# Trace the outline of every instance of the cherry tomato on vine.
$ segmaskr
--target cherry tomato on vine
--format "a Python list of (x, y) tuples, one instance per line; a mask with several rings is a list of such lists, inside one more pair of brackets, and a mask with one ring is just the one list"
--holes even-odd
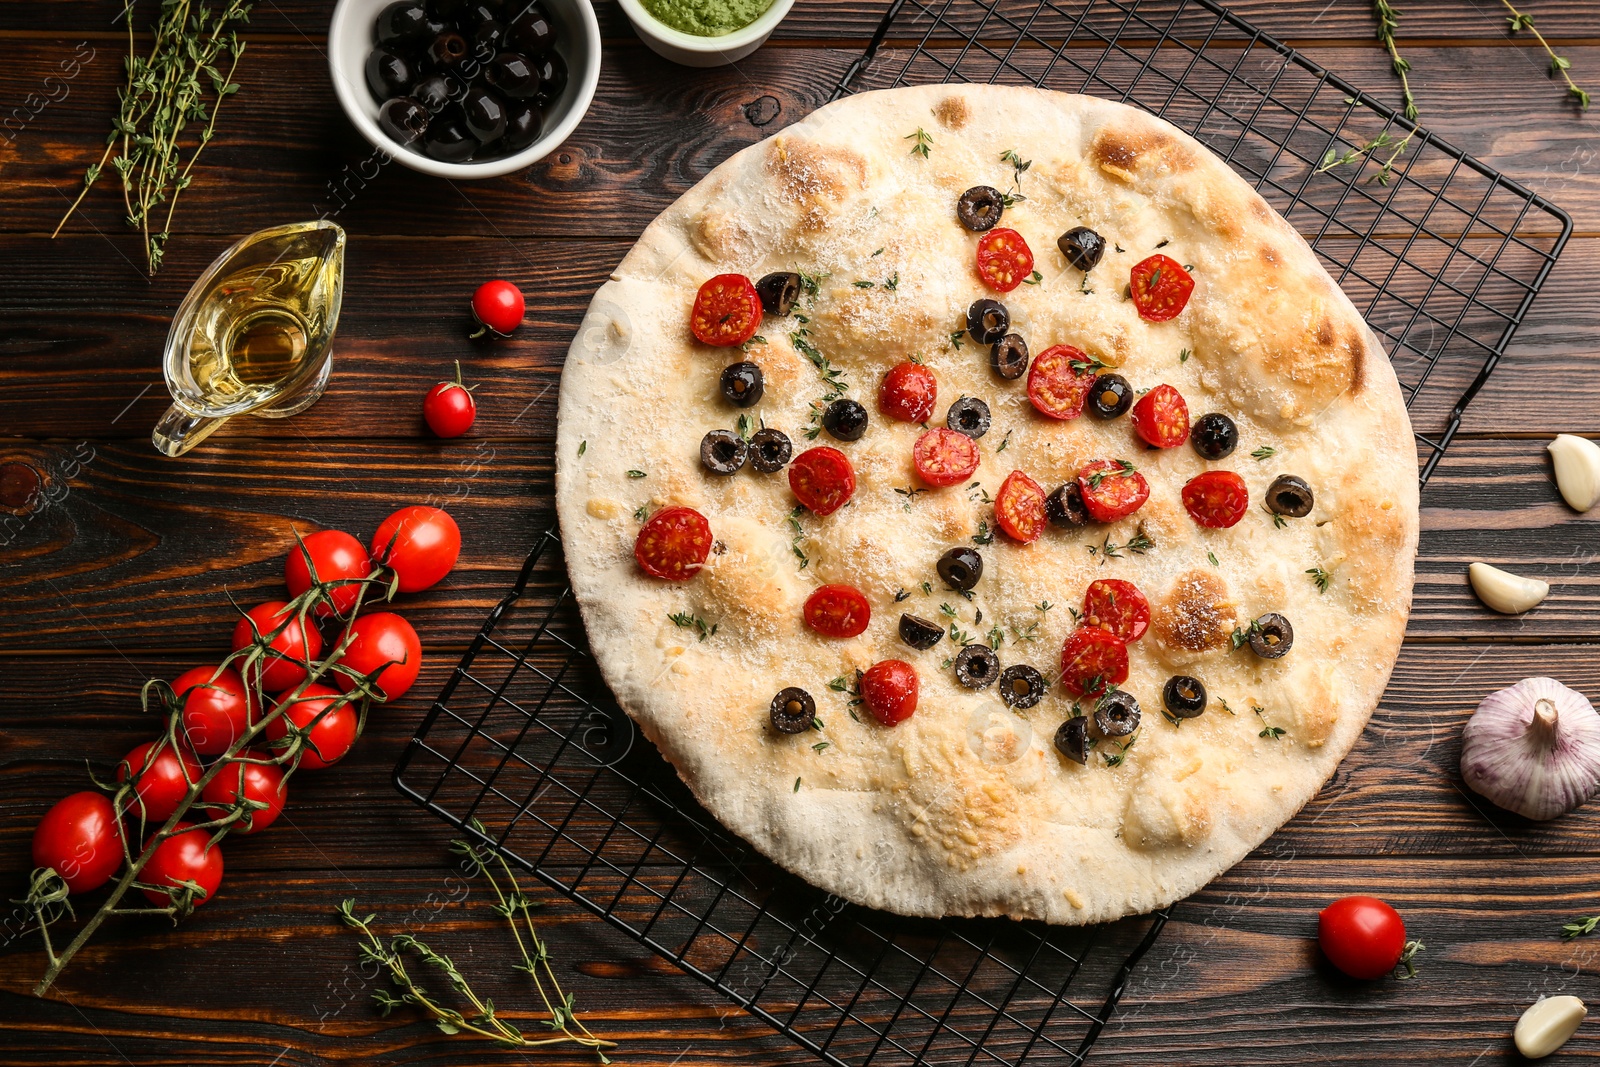
[(475, 419), (476, 409), (475, 399), (469, 389), (462, 383), (460, 364), (458, 359), (455, 363), (456, 373), (454, 381), (441, 381), (431, 388), (424, 398), (423, 407), (424, 418), (430, 429), (437, 437), (447, 439), (461, 436), (471, 428)]
[[(290, 549), (285, 566), (285, 582), (291, 596), (298, 597), (312, 587), (314, 579), (323, 583), (347, 581), (353, 583), (338, 585), (328, 590), (334, 608), (340, 615), (348, 613), (360, 596), (361, 586), (354, 581), (367, 577), (371, 570), (371, 560), (366, 550), (356, 538), (345, 532), (334, 530), (321, 530), (308, 535)], [(331, 612), (327, 602), (321, 602), (314, 608), (318, 617), (327, 617)]]
[(1390, 973), (1400, 961), (1405, 951), (1406, 939), (1404, 922), (1394, 908), (1382, 900), (1366, 896), (1351, 896), (1335, 901), (1319, 913), (1318, 942), (1326, 957), (1340, 970), (1351, 977), (1366, 980), (1381, 978)]
[(181, 702), (181, 723), (184, 737), (195, 752), (202, 755), (216, 755), (225, 752), (258, 718), (259, 704), (238, 673), (230, 667), (198, 667), (186, 672), (173, 681), (172, 688)]
[(482, 284), (474, 293), (471, 304), (472, 314), (481, 327), (470, 336), (475, 338), (489, 331), (501, 337), (509, 335), (523, 322), (525, 314), (525, 303), (523, 295), (516, 286), (506, 280), (495, 280)]
[[(141, 873), (140, 880), (157, 885), (177, 886), (185, 882), (194, 882), (205, 892), (194, 896), (196, 907), (213, 898), (221, 884), (224, 867), (220, 845), (210, 843), (210, 831), (189, 829), (193, 824), (180, 821), (174, 828), (178, 832), (160, 843), (150, 857)], [(171, 902), (167, 893), (156, 889), (144, 889), (144, 896), (158, 906), (165, 906)]]
[(287, 610), (288, 604), (282, 601), (268, 601), (251, 608), (237, 623), (232, 636), (232, 650), (238, 651), (251, 645), (258, 636), (265, 638), (277, 631), (277, 636), (271, 638), (267, 651), (260, 659), (260, 685), (263, 690), (276, 691), (291, 688), (306, 679), (308, 673), (304, 664), (316, 659), (322, 649), (321, 635), (314, 626), (303, 626), (296, 614)]
[(916, 670), (908, 663), (898, 660), (885, 660), (875, 664), (863, 673), (859, 681), (859, 692), (868, 711), (884, 726), (893, 726), (911, 717), (917, 706), (920, 682)]
[[(316, 720), (300, 753), (300, 768), (307, 770), (323, 769), (337, 762), (347, 754), (356, 740), (359, 716), (352, 703), (331, 707), (342, 695), (337, 689), (314, 683), (305, 687), (300, 697), (286, 706), (283, 715), (268, 722), (264, 732), (269, 741), (278, 741), (290, 733), (291, 727), (303, 729)], [(331, 708), (319, 721), (316, 716)]]
[[(208, 806), (206, 810), (208, 820), (220, 819), (226, 815), (241, 793), (247, 800), (265, 803), (268, 807), (249, 810), (232, 828), (237, 832), (248, 835), (267, 829), (283, 810), (287, 800), (287, 786), (282, 772), (277, 766), (243, 762), (222, 768), (202, 790), (202, 799)], [(247, 752), (247, 756), (253, 759), (271, 759), (271, 753)]]
[(433, 586), (453, 568), (459, 557), (461, 542), (459, 527), (444, 509), (424, 506), (408, 506), (395, 511), (379, 525), (372, 541), (372, 560), (391, 568), (398, 575), (400, 592), (417, 592)]
[(32, 857), (35, 867), (51, 867), (62, 877), (71, 893), (88, 892), (104, 884), (122, 866), (123, 852), (119, 837), (120, 825), (109, 798), (98, 792), (82, 791), (68, 796), (57, 802), (38, 823), (32, 841)]
[[(394, 701), (404, 695), (415, 681), (422, 662), (422, 647), (414, 628), (401, 616), (392, 612), (378, 612), (358, 617), (350, 626), (351, 639), (338, 663), (364, 676), (380, 670), (375, 685), (388, 701)], [(336, 675), (339, 687), (347, 692), (355, 687), (355, 680), (342, 672)]]
[(759, 295), (750, 279), (740, 274), (729, 273), (713, 276), (699, 288), (690, 315), (690, 328), (696, 339), (705, 344), (721, 347), (739, 346), (754, 335), (760, 324), (763, 310)]
[(191, 786), (202, 775), (202, 768), (194, 756), (186, 752), (181, 757), (171, 744), (162, 740), (143, 743), (129, 751), (119, 764), (116, 775), (119, 782), (133, 779), (137, 799), (129, 801), (128, 814), (137, 818), (141, 813), (147, 822), (163, 822), (173, 814)]

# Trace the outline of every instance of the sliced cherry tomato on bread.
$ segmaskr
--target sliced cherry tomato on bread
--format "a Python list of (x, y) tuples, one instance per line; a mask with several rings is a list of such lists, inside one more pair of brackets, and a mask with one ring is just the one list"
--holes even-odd
[(1017, 231), (1005, 228), (995, 228), (984, 233), (977, 245), (977, 270), (980, 277), (989, 287), (1002, 292), (1010, 292), (1030, 276), (1034, 267), (1034, 258), (1025, 240)]
[(1133, 583), (1116, 579), (1101, 579), (1090, 583), (1085, 595), (1082, 617), (1084, 626), (1106, 630), (1128, 642), (1136, 641), (1147, 631), (1151, 617), (1150, 606), (1146, 598)]
[(911, 717), (916, 708), (919, 694), (919, 676), (911, 664), (898, 660), (886, 660), (875, 664), (862, 674), (858, 688), (864, 704), (876, 720), (885, 726), (893, 726)]
[(795, 458), (789, 467), (788, 476), (790, 487), (799, 502), (816, 515), (825, 516), (832, 514), (849, 501), (856, 488), (855, 473), (849, 459), (839, 450), (826, 446), (819, 446), (808, 449)]
[(1228, 528), (1233, 526), (1246, 514), (1249, 500), (1247, 486), (1239, 474), (1224, 470), (1211, 470), (1196, 476), (1183, 487), (1181, 495), (1183, 504), (1193, 520), (1201, 526), (1212, 528)]
[(973, 439), (957, 431), (941, 427), (924, 432), (915, 443), (913, 451), (914, 464), (920, 478), (930, 486), (943, 487), (958, 484), (966, 480), (977, 470), (980, 460), (977, 444)]
[(1157, 322), (1170, 320), (1183, 311), (1193, 291), (1194, 280), (1184, 267), (1166, 255), (1155, 254), (1135, 265), (1130, 273), (1130, 295), (1138, 313), (1144, 320)]
[(803, 619), (811, 629), (825, 637), (848, 638), (858, 636), (868, 628), (871, 616), (870, 604), (862, 593), (852, 586), (841, 584), (822, 585), (808, 597), (803, 608)]
[(1128, 461), (1103, 459), (1093, 461), (1080, 470), (1077, 479), (1082, 499), (1091, 519), (1103, 523), (1114, 522), (1137, 511), (1149, 497), (1149, 486), (1143, 476)]
[(708, 345), (727, 347), (740, 345), (754, 335), (761, 321), (762, 307), (758, 293), (749, 279), (741, 274), (720, 274), (706, 281), (699, 289), (690, 316), (691, 331), (698, 340)]
[(1168, 384), (1160, 384), (1144, 395), (1132, 408), (1130, 418), (1139, 437), (1147, 443), (1158, 448), (1172, 448), (1183, 444), (1189, 438), (1190, 422), (1186, 402), (1178, 390)]
[(1122, 684), (1128, 678), (1129, 664), (1126, 642), (1114, 633), (1097, 627), (1083, 627), (1074, 631), (1064, 643), (1061, 659), (1061, 684), (1074, 697), (1097, 697), (1103, 695), (1109, 686)]
[(694, 577), (708, 557), (713, 543), (713, 536), (707, 519), (692, 508), (681, 506), (669, 506), (659, 510), (647, 520), (636, 538), (635, 556), (642, 569), (653, 576), (672, 581), (682, 581)]
[(1006, 535), (1023, 544), (1032, 543), (1043, 533), (1048, 521), (1045, 508), (1046, 495), (1039, 484), (1022, 471), (1014, 471), (1004, 479), (995, 498), (995, 511), (997, 524)]
[(1076, 418), (1082, 413), (1090, 388), (1096, 377), (1097, 364), (1083, 351), (1071, 345), (1053, 345), (1035, 358), (1029, 370), (1027, 388), (1029, 400), (1040, 413), (1055, 419), (1066, 420)]
[(897, 365), (888, 372), (880, 390), (879, 406), (884, 414), (902, 421), (914, 423), (924, 423), (932, 416), (937, 396), (937, 382), (932, 372), (925, 366), (908, 361)]

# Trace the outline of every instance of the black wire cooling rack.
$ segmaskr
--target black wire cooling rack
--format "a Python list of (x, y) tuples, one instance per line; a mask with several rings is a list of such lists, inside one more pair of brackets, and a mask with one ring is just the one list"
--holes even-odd
[[(852, 906), (780, 871), (710, 819), (611, 698), (589, 657), (555, 534), (544, 534), (507, 597), (493, 610), (399, 761), (394, 778), (401, 792), (511, 859), (837, 1067), (971, 1066), (977, 1063), (1081, 1063), (1117, 1006), (1129, 973), (1166, 923), (1166, 912), (1100, 927), (1066, 928), (1002, 920), (911, 920)], [(1161, 115), (1197, 137), (1233, 165), (1307, 238), (1389, 348), (1416, 427), (1424, 483), (1458, 429), (1464, 409), (1494, 368), (1572, 230), (1567, 215), (1207, 0), (1083, 0), (1079, 3), (894, 0), (869, 46), (834, 93), (943, 81), (1033, 84), (1120, 99)]]

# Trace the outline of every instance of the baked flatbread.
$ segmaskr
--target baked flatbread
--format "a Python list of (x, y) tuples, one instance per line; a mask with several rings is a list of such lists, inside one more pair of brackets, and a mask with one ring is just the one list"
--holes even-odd
[[(1361, 732), (1386, 684), (1408, 616), (1418, 524), (1416, 453), (1396, 376), (1376, 340), (1300, 236), (1219, 159), (1172, 125), (1116, 102), (1025, 88), (962, 85), (905, 88), (846, 97), (729, 159), (652, 223), (595, 298), (569, 353), (561, 384), (556, 492), (565, 554), (595, 657), (615, 696), (711, 813), (778, 863), (824, 889), (864, 905), (915, 915), (1006, 915), (1077, 925), (1148, 911), (1186, 896), (1245, 856), (1316, 793)], [(1221, 411), (1236, 422), (1240, 443), (1228, 458), (1209, 462), (1189, 446), (1146, 449), (1125, 418), (1052, 420), (1033, 410), (1024, 380), (1003, 380), (962, 326), (977, 297), (1000, 298), (1033, 353), (1070, 343), (1144, 390), (1167, 383), (1185, 397), (1191, 417)], [(1054, 682), (1089, 583), (1106, 577), (1134, 582), (1151, 604), (1150, 630), (1130, 644), (1126, 691), (1143, 707), (1137, 738), (1098, 738), (1081, 765), (1051, 743), (1064, 719), (1096, 708)], [(996, 533), (993, 494), (1012, 470), (1024, 470), (1047, 492), (1107, 456), (1136, 463), (1151, 492), (1137, 513), (1111, 524), (1049, 529), (1028, 545)], [(701, 437), (745, 414), (791, 436), (795, 452), (825, 443), (847, 454), (859, 483), (849, 504), (830, 515), (800, 514), (784, 473), (711, 474), (700, 464)], [(993, 413), (971, 484), (928, 489), (913, 468), (912, 449), (925, 427), (883, 417), (876, 402), (886, 371), (914, 356), (937, 377), (936, 428), (958, 396), (984, 398)], [(697, 343), (688, 324), (698, 288), (719, 273), (759, 278), (771, 271), (800, 271), (818, 283), (787, 318), (767, 317), (745, 351)], [(1000, 223), (1026, 238), (1040, 276), (1002, 295), (987, 288), (973, 269), (978, 235), (957, 221), (957, 197), (980, 184), (1013, 194)], [(641, 571), (633, 550), (644, 517), (669, 504), (700, 511), (717, 543), (689, 581), (663, 581)], [(963, 639), (993, 644), (1001, 665), (1032, 664), (1054, 685), (1033, 708), (1008, 710), (995, 688), (965, 689), (948, 665)], [(1193, 297), (1171, 322), (1146, 322), (1127, 295), (1131, 267), (1159, 249), (1193, 273)], [(915, 715), (888, 728), (851, 701), (857, 672), (888, 658), (910, 662), (921, 681)], [(1249, 487), (1249, 511), (1230, 529), (1202, 528), (1186, 511), (1181, 490), (1199, 473), (1234, 470)], [(862, 636), (829, 639), (806, 627), (801, 607), (821, 583), (846, 583), (865, 594), (874, 616)], [(824, 357), (872, 418), (859, 441), (807, 440), (828, 387), (806, 350)], [(768, 724), (773, 694), (791, 685), (813, 695), (822, 728), (787, 736)], [(765, 398), (745, 413), (719, 395), (718, 372), (744, 358), (763, 367)], [(1267, 485), (1283, 473), (1302, 477), (1316, 497), (1309, 516), (1277, 520), (1262, 504)], [(986, 564), (969, 600), (947, 588), (934, 569), (943, 551), (974, 546)], [(1261, 658), (1245, 643), (1252, 620), (1275, 611), (1293, 621), (1294, 645), (1282, 658)], [(1164, 683), (1175, 674), (1202, 679), (1210, 702), (1196, 719), (1162, 715)], [(1074, 226), (1092, 227), (1109, 247), (1088, 273), (1071, 267), (1055, 241)], [(896, 634), (902, 611), (952, 628), (935, 648), (914, 650)]]

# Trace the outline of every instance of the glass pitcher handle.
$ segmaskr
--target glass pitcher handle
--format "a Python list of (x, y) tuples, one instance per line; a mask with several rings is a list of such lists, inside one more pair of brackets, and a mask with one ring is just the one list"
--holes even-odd
[(152, 433), (152, 441), (158, 452), (170, 457), (182, 455), (201, 442), (223, 424), (227, 419), (193, 415), (174, 405), (168, 409), (159, 421)]

